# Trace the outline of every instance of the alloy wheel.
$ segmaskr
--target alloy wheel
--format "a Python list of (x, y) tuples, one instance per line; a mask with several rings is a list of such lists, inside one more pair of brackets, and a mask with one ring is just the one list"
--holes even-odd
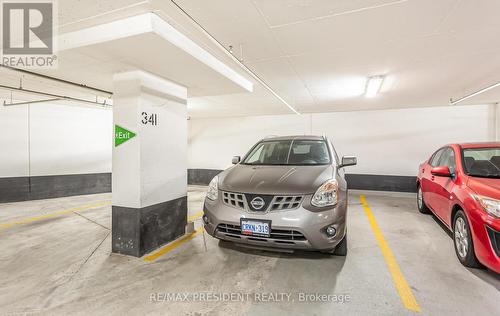
[(417, 201), (419, 209), (422, 209), (423, 205), (423, 199), (421, 187), (418, 188), (417, 197)]
[(467, 256), (469, 248), (468, 236), (468, 232), (464, 219), (461, 217), (457, 217), (455, 224), (454, 237), (455, 235), (455, 245), (458, 253), (461, 258), (465, 258)]

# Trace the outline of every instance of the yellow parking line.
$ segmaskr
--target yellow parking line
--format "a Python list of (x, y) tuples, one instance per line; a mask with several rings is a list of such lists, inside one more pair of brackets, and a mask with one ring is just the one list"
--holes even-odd
[(72, 213), (76, 211), (81, 211), (86, 210), (92, 208), (111, 205), (111, 201), (104, 201), (106, 202), (101, 202), (93, 204), (85, 205), (57, 212), (47, 214), (39, 216), (28, 218), (12, 222), (0, 224), (0, 228), (4, 228), (4, 229), (12, 227), (18, 225), (30, 223), (35, 221), (47, 219)]
[(202, 217), (204, 213), (202, 212), (204, 211), (201, 211), (193, 215), (188, 217), (188, 222), (191, 222), (196, 220)]
[(405, 308), (418, 313), (421, 309), (398, 264), (396, 259), (387, 242), (368, 204), (364, 195), (360, 195), (360, 199), (368, 219), (384, 258), (392, 277), (397, 290)]
[(152, 254), (145, 257), (144, 256), (144, 261), (149, 262), (151, 262), (155, 260), (169, 252), (175, 249), (198, 235), (203, 232), (203, 228), (200, 228), (194, 232), (175, 241), (169, 244), (163, 248), (156, 252)]
[[(144, 258), (145, 261), (149, 262), (153, 261), (180, 246), (186, 242), (192, 239), (202, 232), (204, 228), (200, 228), (191, 234), (183, 237), (169, 244), (163, 248), (156, 252), (152, 254), (145, 257)], [(203, 215), (203, 211), (201, 211), (187, 218), (189, 222), (199, 219)]]

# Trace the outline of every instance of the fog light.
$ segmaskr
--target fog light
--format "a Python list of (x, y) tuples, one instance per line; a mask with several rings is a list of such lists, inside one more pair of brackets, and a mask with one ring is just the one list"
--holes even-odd
[(326, 233), (328, 237), (334, 237), (336, 234), (336, 229), (332, 226), (328, 226), (326, 229)]
[(210, 223), (209, 222), (208, 216), (204, 214), (202, 217), (204, 223), (206, 224)]

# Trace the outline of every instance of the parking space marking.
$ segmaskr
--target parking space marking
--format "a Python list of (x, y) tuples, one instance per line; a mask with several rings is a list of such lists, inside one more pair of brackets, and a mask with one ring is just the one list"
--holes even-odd
[(360, 194), (360, 199), (368, 219), (384, 258), (392, 277), (401, 300), (406, 309), (419, 313), (421, 309), (398, 264), (396, 259), (387, 242), (379, 226), (375, 217), (370, 208), (364, 195)]
[[(203, 228), (200, 228), (191, 234), (183, 237), (165, 246), (165, 247), (154, 253), (145, 257), (144, 256), (144, 261), (149, 262), (155, 261), (155, 260), (173, 250), (190, 240), (197, 236), (198, 235), (203, 232)], [(203, 215), (203, 211), (201, 211), (189, 217), (188, 216), (188, 221), (194, 221), (198, 219)]]
[(204, 214), (203, 211), (201, 211), (197, 213), (188, 217), (188, 222), (191, 222), (201, 218), (203, 215)]
[(149, 262), (155, 261), (155, 260), (173, 250), (177, 248), (183, 244), (194, 238), (198, 235), (203, 232), (204, 228), (200, 228), (194, 232), (177, 240), (174, 241), (158, 251), (152, 254), (145, 257), (144, 256), (144, 261)]
[(111, 201), (105, 201), (92, 204), (80, 206), (57, 212), (47, 214), (39, 216), (28, 218), (12, 222), (4, 223), (0, 223), (0, 229), (5, 229), (13, 227), (13, 226), (25, 224), (37, 221), (46, 219), (60, 216), (70, 214), (77, 211), (82, 211), (97, 207), (106, 206), (111, 205)]

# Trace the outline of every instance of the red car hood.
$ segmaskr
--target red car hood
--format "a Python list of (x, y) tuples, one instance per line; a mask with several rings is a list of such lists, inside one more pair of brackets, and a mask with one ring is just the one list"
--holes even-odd
[(500, 200), (500, 179), (484, 178), (473, 177), (469, 177), (469, 179), (467, 183), (468, 187), (478, 194), (484, 196)]

